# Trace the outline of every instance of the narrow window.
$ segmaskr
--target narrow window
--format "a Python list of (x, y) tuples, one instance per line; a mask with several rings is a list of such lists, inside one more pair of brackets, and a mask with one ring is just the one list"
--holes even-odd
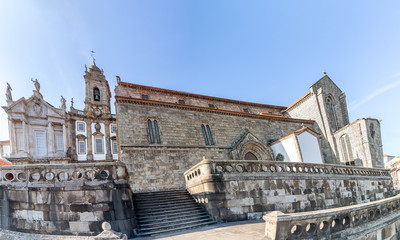
[(94, 102), (95, 101), (100, 101), (100, 92), (98, 88), (97, 87), (93, 89)]
[(36, 151), (38, 156), (45, 156), (46, 154), (46, 141), (45, 132), (43, 131), (36, 131), (35, 135), (36, 137)]
[(202, 129), (203, 135), (205, 142), (206, 145), (209, 145), (209, 143), (206, 131), (204, 124), (201, 125)]
[(56, 150), (59, 151), (63, 151), (64, 149), (63, 140), (63, 136), (62, 132), (60, 133), (56, 133)]
[(146, 94), (142, 94), (142, 99), (147, 100), (149, 100), (149, 96)]
[(84, 154), (86, 153), (85, 148), (85, 141), (82, 140), (78, 142), (78, 154)]
[(77, 123), (78, 127), (78, 131), (83, 132), (85, 131), (85, 123), (83, 122), (79, 122)]
[(96, 138), (95, 141), (95, 146), (96, 154), (103, 154), (103, 139), (101, 138)]
[(206, 125), (208, 135), (210, 143), (210, 145), (214, 145), (214, 143), (211, 131), (209, 125)]
[(116, 133), (117, 129), (117, 125), (113, 124), (111, 126), (111, 133)]
[(156, 140), (159, 145), (161, 142), (159, 131), (158, 124), (157, 120), (154, 120), (154, 127), (156, 136)]
[(113, 154), (117, 154), (118, 150), (117, 149), (117, 141), (115, 140), (114, 139), (112, 143), (113, 145)]
[(207, 145), (214, 145), (214, 142), (210, 128), (208, 124), (201, 124), (202, 131), (206, 146)]
[(185, 100), (181, 99), (178, 100), (179, 104), (185, 104)]
[(210, 103), (208, 104), (210, 108), (216, 108), (216, 106), (212, 103)]
[(148, 123), (148, 128), (150, 139), (150, 143), (153, 144), (155, 143), (154, 138), (153, 128), (151, 120), (149, 118)]

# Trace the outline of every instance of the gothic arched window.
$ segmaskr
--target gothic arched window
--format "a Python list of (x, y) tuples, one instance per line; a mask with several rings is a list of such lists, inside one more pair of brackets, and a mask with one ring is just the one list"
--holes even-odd
[(338, 130), (338, 126), (336, 116), (335, 110), (332, 98), (329, 95), (326, 100), (328, 106), (329, 114), (331, 125), (331, 126), (335, 131)]
[(93, 90), (93, 95), (94, 101), (100, 101), (100, 91), (96, 86)]

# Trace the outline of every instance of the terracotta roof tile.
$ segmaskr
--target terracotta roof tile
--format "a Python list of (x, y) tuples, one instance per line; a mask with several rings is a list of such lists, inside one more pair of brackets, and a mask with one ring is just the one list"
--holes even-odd
[(13, 165), (11, 163), (1, 158), (0, 159), (0, 166), (4, 166)]

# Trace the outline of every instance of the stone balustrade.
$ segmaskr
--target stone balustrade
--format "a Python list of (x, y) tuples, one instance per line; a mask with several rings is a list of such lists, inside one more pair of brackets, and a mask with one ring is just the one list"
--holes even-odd
[(381, 176), (390, 177), (390, 170), (386, 169), (369, 168), (352, 166), (327, 164), (322, 164), (298, 162), (282, 162), (270, 161), (248, 160), (211, 160), (205, 159), (184, 173), (187, 186), (191, 186), (192, 184), (196, 184), (198, 178), (203, 174), (219, 174), (224, 176), (228, 176), (231, 174), (240, 174), (247, 175), (252, 173), (268, 175), (277, 175), (282, 174), (286, 175), (290, 174), (301, 175), (307, 174), (318, 175), (352, 175), (368, 177), (373, 176)]
[[(266, 238), (271, 240), (280, 239), (355, 239), (357, 236), (349, 237), (349, 235), (362, 232), (356, 230), (356, 228), (372, 230), (389, 226), (394, 221), (398, 221), (400, 212), (400, 194), (393, 197), (373, 202), (325, 210), (312, 211), (303, 213), (290, 213), (285, 214), (281, 212), (277, 211), (272, 212), (263, 216), (266, 223), (265, 232)], [(394, 227), (390, 227), (380, 233), (378, 239), (392, 239), (396, 232), (396, 226), (399, 224), (394, 224)], [(384, 225), (380, 227), (379, 224)]]
[(340, 165), (304, 163), (300, 162), (284, 162), (249, 160), (214, 160), (204, 159), (184, 173), (187, 188), (197, 201), (202, 204), (217, 221), (231, 221), (261, 218), (264, 213), (270, 211), (281, 211), (287, 213), (311, 211), (346, 206), (375, 201), (394, 196), (393, 186), (389, 171), (385, 169), (369, 168)]
[(0, 167), (0, 226), (4, 229), (29, 233), (52, 234), (62, 234), (95, 235), (101, 232), (100, 224), (104, 221), (109, 221), (115, 230), (132, 237), (136, 223), (133, 206), (132, 193), (129, 187), (126, 166), (120, 162), (91, 162), (93, 163), (45, 164), (13, 165)]
[(58, 164), (38, 164), (20, 165), (2, 166), (0, 169), (0, 184), (8, 187), (9, 188), (44, 187), (60, 187), (67, 186), (71, 187), (75, 186), (78, 187), (84, 184), (88, 185), (92, 182), (97, 182), (96, 185), (100, 181), (106, 182), (112, 180), (117, 183), (127, 183), (127, 175), (126, 170), (123, 164), (118, 162), (102, 162), (100, 163)]

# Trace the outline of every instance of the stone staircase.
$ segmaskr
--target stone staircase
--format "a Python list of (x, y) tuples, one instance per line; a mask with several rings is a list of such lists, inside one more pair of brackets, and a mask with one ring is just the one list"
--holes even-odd
[(184, 230), (208, 225), (216, 223), (200, 205), (193, 198), (186, 190), (171, 190), (169, 191), (161, 191), (155, 192), (137, 193), (133, 195), (135, 212), (138, 222), (138, 229), (137, 236), (141, 237), (172, 232)]

